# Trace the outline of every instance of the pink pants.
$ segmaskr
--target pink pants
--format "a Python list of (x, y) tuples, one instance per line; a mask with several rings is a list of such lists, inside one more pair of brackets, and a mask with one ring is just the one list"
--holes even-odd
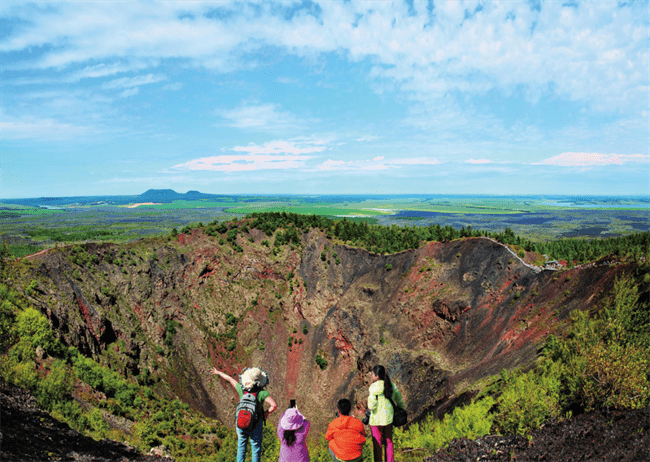
[(373, 449), (373, 454), (374, 462), (382, 462), (384, 449), (385, 447), (386, 458), (386, 462), (394, 462), (392, 434), (392, 425), (388, 425), (386, 426), (371, 426)]

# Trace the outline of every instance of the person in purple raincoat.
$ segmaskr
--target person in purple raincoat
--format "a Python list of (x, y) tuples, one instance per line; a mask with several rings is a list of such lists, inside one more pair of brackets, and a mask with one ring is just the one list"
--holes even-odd
[(281, 444), (279, 456), (279, 462), (309, 462), (310, 460), (306, 444), (306, 438), (310, 428), (310, 422), (306, 420), (297, 408), (293, 407), (286, 410), (280, 419), (277, 431)]

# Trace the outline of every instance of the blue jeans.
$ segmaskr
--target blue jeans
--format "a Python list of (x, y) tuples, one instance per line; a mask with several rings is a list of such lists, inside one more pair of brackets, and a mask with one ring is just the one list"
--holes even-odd
[(244, 431), (237, 427), (236, 426), (236, 431), (238, 439), (237, 462), (245, 462), (248, 441), (250, 438), (252, 449), (252, 462), (260, 462), (261, 458), (261, 453), (263, 434), (263, 419), (260, 419), (252, 431)]

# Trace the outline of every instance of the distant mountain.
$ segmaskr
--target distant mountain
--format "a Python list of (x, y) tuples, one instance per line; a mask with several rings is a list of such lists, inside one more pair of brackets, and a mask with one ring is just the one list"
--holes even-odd
[(143, 193), (139, 195), (140, 198), (165, 198), (176, 197), (181, 195), (175, 191), (171, 189), (150, 189)]
[(213, 199), (221, 196), (210, 194), (205, 194), (195, 190), (191, 190), (184, 194), (178, 193), (172, 189), (151, 189), (139, 195), (111, 196), (113, 195), (99, 196), (55, 197), (26, 198), (22, 199), (2, 199), (2, 203), (7, 204), (14, 204), (35, 207), (46, 206), (53, 207), (62, 207), (72, 205), (98, 205), (102, 204), (111, 205), (124, 205), (136, 202), (150, 202), (167, 203), (179, 200), (188, 200)]
[(191, 190), (184, 194), (178, 193), (172, 189), (150, 189), (137, 197), (138, 200), (150, 202), (170, 202), (176, 200), (192, 200), (213, 198), (218, 196), (211, 194), (205, 194), (195, 190)]

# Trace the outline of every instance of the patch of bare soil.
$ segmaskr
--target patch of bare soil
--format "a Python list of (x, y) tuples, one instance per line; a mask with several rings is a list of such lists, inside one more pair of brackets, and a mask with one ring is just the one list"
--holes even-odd
[(38, 408), (35, 400), (28, 391), (16, 387), (0, 384), (0, 461), (23, 462), (41, 461), (120, 462), (148, 462), (152, 461), (171, 462), (174, 459), (139, 453), (134, 447), (108, 439), (97, 441), (82, 435)]
[(642, 410), (630, 411), (600, 411), (583, 414), (571, 419), (549, 424), (533, 432), (530, 442), (527, 438), (514, 436), (488, 436), (472, 441), (462, 439), (453, 441), (448, 448), (439, 451), (433, 456), (426, 458), (424, 462), (491, 461), (558, 461), (567, 462), (580, 461), (603, 462), (617, 461), (632, 462), (650, 462), (650, 408)]

